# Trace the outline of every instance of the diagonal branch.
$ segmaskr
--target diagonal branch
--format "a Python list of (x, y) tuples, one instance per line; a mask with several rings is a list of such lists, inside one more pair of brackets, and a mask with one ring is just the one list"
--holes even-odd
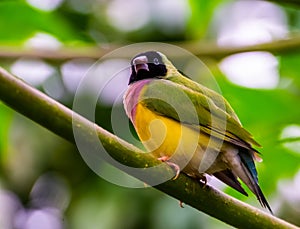
[[(172, 168), (163, 163), (163, 164), (149, 154), (143, 154), (140, 150), (110, 133), (67, 108), (36, 89), (30, 86), (1, 68), (0, 69), (0, 99), (5, 103), (27, 117), (72, 143), (75, 144), (72, 126), (72, 118), (80, 129), (82, 136), (86, 138), (86, 144), (90, 143), (89, 137), (92, 132), (96, 131), (100, 141), (112, 157), (128, 166), (143, 168), (150, 166), (161, 164), (161, 168), (147, 176), (132, 174), (143, 181), (147, 182), (155, 176), (164, 176), (173, 174)], [(207, 186), (203, 187), (196, 181), (182, 174), (174, 181), (172, 180), (155, 186), (155, 188), (201, 211), (226, 223), (239, 228), (273, 228), (292, 228), (296, 229), (297, 227), (273, 216), (239, 201), (211, 187)]]

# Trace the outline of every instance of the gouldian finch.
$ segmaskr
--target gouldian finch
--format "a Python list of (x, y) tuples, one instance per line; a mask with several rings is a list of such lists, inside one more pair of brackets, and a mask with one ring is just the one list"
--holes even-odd
[(233, 109), (223, 96), (212, 90), (191, 80), (175, 67), (164, 54), (156, 51), (149, 51), (135, 56), (131, 62), (131, 72), (128, 88), (124, 95), (124, 108), (136, 131), (139, 138), (147, 150), (155, 155), (158, 159), (169, 163), (178, 170), (196, 179), (206, 182), (206, 175), (212, 175), (243, 194), (249, 196), (239, 182), (238, 178), (245, 183), (256, 196), (261, 205), (273, 213), (258, 183), (257, 171), (254, 162), (260, 160), (259, 153), (253, 146), (260, 146), (253, 138), (251, 134), (242, 127), (241, 123)]

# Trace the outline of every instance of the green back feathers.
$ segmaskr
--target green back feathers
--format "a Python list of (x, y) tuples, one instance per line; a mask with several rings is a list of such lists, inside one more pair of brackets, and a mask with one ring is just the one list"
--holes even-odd
[[(241, 142), (239, 143), (245, 146), (250, 145), (260, 146), (253, 138), (250, 133), (243, 128), (237, 116), (227, 101), (219, 94), (183, 76), (178, 71), (178, 75), (168, 75), (166, 79), (162, 79), (154, 80), (148, 83), (147, 87), (144, 87), (140, 96), (140, 101), (149, 109), (160, 114), (186, 124), (198, 126), (203, 126), (202, 130), (209, 131), (209, 134), (216, 135), (220, 138), (222, 136), (227, 138), (223, 140)], [(187, 102), (187, 97), (188, 97), (191, 103)], [(195, 118), (195, 109), (196, 111), (197, 118)], [(184, 113), (184, 115), (179, 117), (179, 115)]]

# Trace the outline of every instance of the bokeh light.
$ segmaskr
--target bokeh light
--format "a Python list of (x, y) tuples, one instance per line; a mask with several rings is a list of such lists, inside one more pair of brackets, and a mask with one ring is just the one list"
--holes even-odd
[(51, 35), (46, 33), (40, 32), (39, 32), (35, 34), (25, 42), (24, 46), (27, 48), (32, 48), (42, 50), (55, 50), (59, 49), (62, 45), (62, 44), (58, 39)]
[(291, 125), (287, 126), (286, 126), (282, 131), (280, 138), (280, 140), (284, 142), (283, 145), (287, 148), (293, 152), (300, 154), (300, 125), (296, 124)]
[(157, 24), (160, 29), (163, 33), (172, 34), (177, 34), (185, 30), (186, 23), (187, 23), (190, 12), (189, 6), (187, 1), (183, 0), (176, 0), (178, 1), (168, 0), (161, 1), (157, 0), (159, 1), (152, 1), (153, 14), (156, 15), (153, 18), (155, 24)]
[(41, 10), (48, 11), (52, 11), (56, 9), (61, 4), (65, 0), (42, 0), (44, 1), (36, 0), (26, 0), (29, 4)]
[[(288, 33), (287, 19), (285, 14), (282, 9), (274, 4), (263, 1), (252, 1), (247, 0), (243, 1), (237, 1), (230, 4), (220, 10), (217, 14), (215, 24), (218, 36), (217, 41), (220, 46), (237, 46), (252, 45), (265, 42), (269, 42), (275, 39), (285, 38)], [(227, 20), (223, 20), (225, 16)]]
[(11, 69), (12, 73), (20, 77), (25, 81), (30, 84), (34, 86), (38, 86), (42, 84), (45, 80), (55, 73), (55, 69), (44, 61), (40, 59), (34, 59), (22, 58), (18, 60), (13, 64), (12, 63)]
[(238, 85), (251, 88), (260, 88), (269, 89), (276, 88), (279, 82), (278, 61), (273, 55), (267, 52), (250, 52), (248, 53), (244, 53), (232, 55), (222, 60), (219, 66), (229, 80)]
[(129, 0), (125, 1), (121, 0), (114, 0), (109, 3), (107, 11), (107, 15), (111, 24), (120, 30), (125, 31), (129, 31), (136, 30), (140, 28), (149, 22), (150, 18), (150, 11), (148, 2), (145, 0)]
[(293, 209), (298, 214), (300, 214), (300, 170), (299, 170), (295, 177), (292, 179), (287, 179), (279, 181), (278, 186), (279, 191), (284, 199)]
[(70, 92), (75, 93), (79, 83), (88, 71), (89, 68), (93, 65), (94, 61), (95, 60), (89, 59), (74, 59), (76, 60), (71, 60), (66, 62), (61, 66), (61, 70), (62, 78), (64, 85)]

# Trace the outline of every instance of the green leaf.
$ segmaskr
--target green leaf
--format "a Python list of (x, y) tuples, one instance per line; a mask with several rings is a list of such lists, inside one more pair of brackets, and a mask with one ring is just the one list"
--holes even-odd
[(203, 38), (207, 31), (216, 8), (220, 3), (224, 4), (224, 1), (214, 0), (206, 1), (208, 0), (189, 0), (191, 11), (191, 15), (190, 19), (188, 23), (188, 35), (190, 39), (198, 39)]
[(22, 43), (26, 39), (32, 36), (37, 32), (43, 32), (51, 34), (57, 38), (62, 41), (69, 41), (78, 38), (78, 33), (75, 32), (63, 17), (55, 12), (44, 12), (33, 8), (26, 4), (21, 2), (11, 1), (5, 1), (0, 3), (0, 32), (0, 41), (9, 43)]
[(290, 83), (289, 88), (293, 93), (296, 90), (297, 93), (300, 93), (300, 79), (299, 74), (300, 70), (299, 59), (300, 61), (300, 56), (298, 52), (297, 52), (289, 55), (287, 55), (281, 56), (279, 60), (280, 60), (280, 73), (285, 80), (289, 80), (291, 81), (286, 83)]

